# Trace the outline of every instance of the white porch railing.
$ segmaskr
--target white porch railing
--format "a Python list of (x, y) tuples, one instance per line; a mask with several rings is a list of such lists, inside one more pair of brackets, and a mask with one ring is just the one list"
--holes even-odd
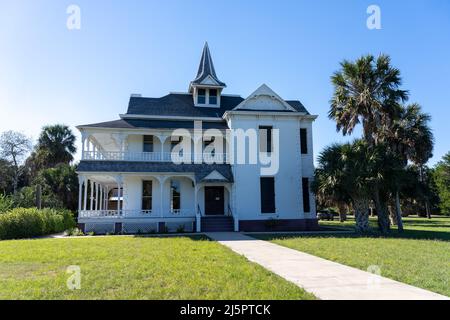
[(161, 213), (157, 210), (158, 211), (146, 210), (85, 210), (81, 210), (79, 213), (79, 218), (135, 218), (163, 218), (186, 217), (196, 217), (192, 210), (184, 209), (179, 210), (173, 210), (169, 212), (165, 212), (161, 217)]
[(148, 162), (194, 162), (195, 159), (200, 159), (204, 162), (209, 163), (227, 163), (227, 154), (223, 153), (209, 154), (211, 153), (193, 154), (191, 153), (183, 155), (179, 155), (174, 153), (168, 152), (160, 153), (162, 152), (122, 152), (100, 151), (84, 151), (82, 154), (82, 160), (105, 161), (125, 161)]

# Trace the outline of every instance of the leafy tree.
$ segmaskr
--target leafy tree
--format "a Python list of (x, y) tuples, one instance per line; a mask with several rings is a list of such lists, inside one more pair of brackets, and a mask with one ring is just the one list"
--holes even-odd
[(448, 152), (443, 158), (436, 166), (433, 173), (433, 178), (436, 185), (440, 200), (440, 204), (439, 204), (441, 212), (445, 214), (450, 214), (450, 152)]
[(73, 159), (73, 155), (76, 151), (76, 147), (75, 144), (76, 138), (68, 126), (57, 124), (58, 125), (45, 126), (42, 131), (39, 137), (35, 155), (34, 156), (36, 161), (39, 162), (39, 166), (46, 168), (51, 168), (60, 163), (64, 163), (69, 164)]
[(14, 173), (14, 169), (12, 165), (9, 161), (2, 159), (0, 159), (0, 194), (9, 194), (13, 192), (12, 185), (13, 187)]
[(78, 179), (75, 166), (60, 163), (54, 168), (45, 169), (40, 171), (34, 182), (35, 185), (39, 184), (42, 188), (42, 195), (52, 195), (62, 203), (64, 207), (74, 211), (77, 209), (78, 197)]
[(23, 170), (21, 163), (25, 156), (30, 151), (32, 147), (30, 139), (23, 134), (18, 132), (12, 131), (5, 131), (0, 137), (0, 157), (8, 161), (12, 164), (13, 172), (13, 193), (17, 193), (17, 189), (19, 178)]

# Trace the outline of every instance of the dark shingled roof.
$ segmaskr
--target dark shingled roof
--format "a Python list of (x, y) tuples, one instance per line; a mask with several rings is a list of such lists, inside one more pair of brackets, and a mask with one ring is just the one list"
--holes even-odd
[(87, 161), (83, 160), (78, 164), (77, 172), (103, 172), (144, 173), (194, 173), (197, 182), (201, 181), (208, 175), (215, 170), (218, 172), (228, 180), (228, 182), (234, 182), (230, 164), (180, 164), (157, 162), (138, 162), (116, 161)]
[[(221, 103), (220, 108), (199, 107), (195, 107), (192, 95), (190, 94), (182, 94), (172, 93), (160, 98), (131, 97), (129, 103), (127, 114), (136, 115), (178, 116), (195, 117), (222, 117), (225, 112), (233, 109), (241, 103), (244, 99), (238, 96), (229, 96), (225, 95), (221, 96)], [(308, 112), (301, 102), (296, 100), (285, 101), (298, 112), (303, 112), (308, 114)]]
[(226, 84), (220, 81), (217, 76), (215, 70), (214, 66), (209, 49), (208, 45), (209, 44), (205, 43), (200, 62), (196, 78), (191, 82), (191, 85), (194, 84), (200, 85), (203, 80), (209, 76), (215, 80), (218, 84), (218, 86), (224, 87), (227, 85)]
[(170, 116), (203, 117), (222, 117), (225, 111), (233, 109), (244, 100), (242, 97), (236, 96), (230, 96), (222, 95), (220, 99), (221, 103), (220, 108), (200, 107), (195, 107), (192, 94), (182, 94), (172, 93), (159, 98), (130, 97), (127, 114), (136, 115), (147, 115)]
[[(165, 120), (155, 120), (133, 119), (120, 119), (118, 120), (105, 122), (85, 125), (79, 126), (82, 127), (103, 128), (124, 129), (138, 129), (142, 128), (145, 129), (149, 128), (154, 129), (178, 129), (176, 128), (193, 129), (194, 127), (194, 121), (187, 121)], [(215, 129), (224, 130), (228, 128), (226, 121), (215, 122), (210, 122), (202, 121), (202, 129)]]

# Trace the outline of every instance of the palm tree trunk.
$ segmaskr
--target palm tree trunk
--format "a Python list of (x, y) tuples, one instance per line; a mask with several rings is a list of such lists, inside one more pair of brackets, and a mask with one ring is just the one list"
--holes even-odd
[(366, 233), (369, 229), (369, 202), (367, 198), (357, 198), (353, 200), (355, 212), (355, 217), (356, 225), (355, 227), (357, 232), (362, 233)]
[(338, 203), (338, 208), (339, 212), (340, 222), (345, 222), (347, 220), (347, 216), (345, 206), (345, 204), (341, 202)]
[(395, 197), (396, 211), (395, 209), (397, 223), (398, 229), (399, 232), (403, 232), (404, 229), (403, 228), (402, 213), (400, 201), (399, 191), (397, 189), (396, 191)]
[(385, 201), (381, 201), (380, 196), (380, 191), (378, 187), (375, 187), (374, 198), (375, 205), (377, 213), (378, 219), (378, 224), (379, 228), (382, 233), (388, 233), (390, 230), (390, 222), (388, 213), (386, 203)]

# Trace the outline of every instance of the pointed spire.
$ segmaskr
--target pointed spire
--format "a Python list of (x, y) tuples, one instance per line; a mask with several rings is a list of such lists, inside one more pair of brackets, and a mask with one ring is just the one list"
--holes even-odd
[(209, 76), (216, 82), (217, 82), (217, 86), (221, 86), (225, 88), (226, 84), (220, 81), (217, 76), (215, 70), (208, 45), (208, 44), (209, 43), (205, 42), (197, 74), (196, 78), (191, 82), (191, 86), (193, 84), (201, 84), (202, 81)]

